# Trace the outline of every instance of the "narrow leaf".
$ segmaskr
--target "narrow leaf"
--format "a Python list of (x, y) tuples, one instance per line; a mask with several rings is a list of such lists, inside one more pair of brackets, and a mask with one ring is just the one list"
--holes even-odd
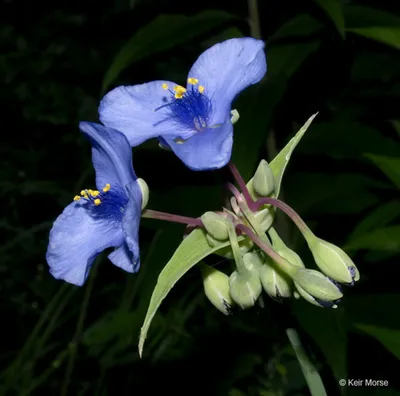
[(362, 331), (367, 334), (377, 339), (382, 345), (386, 347), (388, 351), (389, 351), (399, 359), (400, 359), (400, 330), (381, 327), (363, 324), (359, 323), (355, 323), (354, 326)]
[(390, 178), (395, 185), (400, 188), (400, 158), (388, 157), (371, 154), (365, 154), (365, 156), (375, 163), (375, 165), (379, 167), (386, 175), (389, 179)]
[(399, 216), (400, 216), (400, 201), (392, 201), (388, 203), (378, 207), (374, 210), (361, 221), (356, 227), (353, 231), (349, 238), (349, 242), (350, 241), (363, 235), (375, 229), (384, 227)]
[[(166, 265), (160, 274), (153, 292), (143, 325), (141, 330), (139, 344), (139, 354), (142, 355), (144, 343), (152, 320), (162, 302), (172, 288), (181, 277), (190, 269), (204, 258), (220, 249), (229, 245), (229, 241), (221, 243), (212, 248), (207, 241), (205, 232), (201, 229), (196, 229), (181, 243), (170, 260)], [(238, 240), (244, 240), (240, 238)]]
[(344, 8), (346, 27), (346, 31), (352, 32), (361, 36), (375, 40), (398, 49), (400, 49), (400, 18), (397, 16), (381, 10), (358, 5), (350, 5)]
[(366, 234), (352, 240), (350, 240), (345, 249), (352, 250), (360, 250), (358, 249), (375, 250), (393, 252), (400, 252), (400, 225), (396, 225), (374, 230)]
[[(276, 186), (274, 196), (277, 197), (279, 196), (280, 188), (284, 172), (289, 161), (292, 153), (303, 136), (309, 127), (311, 123), (318, 113), (316, 113), (308, 119), (306, 123), (303, 126), (297, 133), (277, 155), (269, 164), (275, 177)], [(251, 178), (247, 184), (249, 190), (253, 195), (253, 190), (252, 186), (253, 178)]]
[(343, 12), (342, 7), (342, 2), (339, 0), (314, 0), (323, 10), (326, 14), (332, 21), (336, 27), (340, 35), (344, 38), (345, 34), (345, 29), (344, 31), (345, 24)]
[(275, 176), (276, 180), (276, 188), (275, 195), (278, 196), (280, 191), (281, 182), (282, 182), (283, 175), (288, 164), (291, 156), (294, 150), (318, 113), (316, 113), (309, 118), (306, 122), (296, 134), (271, 162), (270, 166)]
[(390, 28), (384, 27), (372, 27), (368, 28), (352, 28), (346, 30), (357, 34), (364, 37), (374, 40), (395, 48), (400, 50), (400, 28), (388, 27)]

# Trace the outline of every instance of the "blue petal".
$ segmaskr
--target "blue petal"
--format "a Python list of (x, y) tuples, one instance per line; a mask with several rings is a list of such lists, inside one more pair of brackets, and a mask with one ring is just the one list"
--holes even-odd
[(137, 182), (134, 182), (125, 187), (127, 188), (129, 200), (127, 205), (125, 208), (122, 225), (125, 241), (131, 254), (132, 272), (137, 272), (140, 267), (139, 240), (139, 234), (138, 236), (141, 215), (142, 195), (140, 187)]
[(231, 103), (238, 94), (247, 87), (260, 81), (266, 73), (267, 68), (263, 41), (250, 38), (234, 38), (215, 45), (201, 54), (190, 70), (188, 77), (196, 78), (199, 80), (199, 84), (205, 87), (204, 94), (212, 99), (214, 112), (212, 120), (212, 124), (217, 124), (224, 123), (230, 117)]
[(171, 96), (169, 92), (164, 90), (162, 86), (165, 82), (171, 90), (177, 84), (167, 81), (153, 81), (153, 82), (132, 86), (121, 86), (114, 89), (104, 96), (99, 107), (99, 113), (101, 122), (107, 126), (118, 130), (125, 134), (132, 146), (136, 146), (151, 138), (159, 136), (164, 136), (188, 138), (195, 133), (191, 130), (180, 129), (178, 134), (177, 132), (176, 123), (171, 117), (168, 107), (159, 108), (167, 103)]
[(112, 186), (116, 183), (119, 187), (124, 187), (128, 184), (137, 179), (132, 166), (132, 149), (128, 141), (124, 135), (118, 131), (99, 124), (87, 122), (80, 122), (79, 126), (81, 130), (90, 141), (92, 145), (92, 160), (96, 173), (96, 184), (99, 191), (108, 183)]
[(50, 267), (50, 273), (57, 279), (61, 279), (69, 283), (79, 286), (83, 285), (87, 277), (94, 260), (98, 254), (106, 248), (120, 246), (124, 240), (121, 223), (115, 222), (109, 222), (93, 218), (87, 210), (78, 202), (73, 202), (66, 207), (63, 212), (56, 220), (50, 232), (49, 244), (46, 256), (47, 261)]
[(118, 267), (130, 273), (135, 273), (139, 269), (136, 265), (134, 269), (133, 262), (133, 256), (126, 243), (124, 243), (124, 244), (116, 249), (111, 253), (107, 256), (113, 264)]
[(198, 133), (183, 143), (177, 143), (172, 139), (165, 139), (168, 145), (181, 160), (192, 170), (197, 171), (212, 170), (221, 168), (229, 162), (232, 153), (233, 137), (233, 124), (229, 121), (220, 127), (207, 129)]

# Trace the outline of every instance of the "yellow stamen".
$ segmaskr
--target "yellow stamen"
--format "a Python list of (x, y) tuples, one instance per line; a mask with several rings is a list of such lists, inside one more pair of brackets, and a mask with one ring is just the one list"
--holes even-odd
[(101, 200), (97, 198), (98, 199), (96, 199), (93, 201), (96, 206), (99, 206), (101, 204)]
[(174, 91), (179, 94), (183, 94), (187, 91), (186, 90), (184, 87), (177, 85), (179, 86), (175, 86), (174, 89)]
[(162, 87), (164, 90), (168, 90), (168, 86), (165, 82), (164, 84), (163, 82)]
[(97, 197), (100, 193), (99, 191), (95, 190), (91, 192), (91, 196), (93, 197)]
[(79, 201), (81, 197), (77, 195), (74, 197), (74, 201)]
[(103, 192), (108, 192), (110, 190), (111, 186), (108, 182), (103, 189)]
[(197, 78), (193, 78), (189, 77), (187, 81), (189, 84), (196, 85), (199, 81)]
[(84, 190), (83, 189), (80, 193), (82, 197), (87, 198), (88, 198), (87, 192)]
[(205, 88), (205, 87), (201, 85), (198, 87), (198, 91), (202, 94), (204, 92)]
[(175, 96), (176, 99), (183, 99), (181, 98), (185, 95), (182, 93), (176, 93)]

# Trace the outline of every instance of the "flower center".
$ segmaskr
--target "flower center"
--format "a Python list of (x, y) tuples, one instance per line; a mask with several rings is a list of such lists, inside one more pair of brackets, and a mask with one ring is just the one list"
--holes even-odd
[(167, 103), (157, 108), (156, 111), (166, 107), (169, 109), (169, 116), (182, 126), (183, 126), (189, 129), (194, 129), (197, 131), (201, 131), (209, 127), (208, 123), (212, 108), (211, 100), (204, 94), (205, 88), (204, 86), (198, 84), (198, 79), (190, 77), (188, 80), (189, 88), (187, 89), (179, 85), (170, 90), (167, 84), (162, 84), (162, 88), (170, 93), (170, 98), (165, 97), (164, 99)]
[(89, 210), (93, 217), (106, 219), (110, 221), (121, 221), (125, 207), (128, 201), (126, 194), (119, 188), (114, 186), (111, 191), (111, 185), (107, 183), (101, 191), (88, 189), (80, 191), (80, 195), (75, 195), (74, 201), (78, 202), (88, 210)]

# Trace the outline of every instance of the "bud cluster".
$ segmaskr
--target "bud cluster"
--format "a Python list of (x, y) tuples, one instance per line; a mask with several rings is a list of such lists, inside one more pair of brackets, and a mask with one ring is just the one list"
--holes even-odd
[[(274, 196), (276, 182), (273, 172), (266, 161), (262, 159), (252, 180), (250, 194), (254, 197), (259, 198), (262, 204), (257, 205), (257, 201), (248, 205), (241, 194), (231, 198), (231, 209), (224, 208), (223, 212), (206, 212), (201, 218), (210, 245), (215, 246), (219, 243), (229, 241), (230, 245), (216, 253), (222, 256), (235, 261), (236, 267), (230, 276), (216, 269), (202, 264), (203, 281), (205, 294), (215, 307), (225, 314), (231, 314), (234, 304), (243, 309), (250, 308), (257, 302), (263, 291), (276, 301), (291, 297), (302, 298), (318, 307), (335, 308), (343, 296), (341, 284), (352, 286), (360, 277), (358, 270), (348, 255), (340, 248), (315, 236), (293, 209), (289, 207), (281, 201), (265, 198)], [(302, 233), (311, 251), (319, 271), (306, 268), (300, 256), (287, 246), (273, 227), (273, 206), (283, 210), (294, 222)], [(240, 243), (238, 239), (239, 230), (243, 233)], [(269, 202), (268, 207), (264, 203), (265, 199)]]

